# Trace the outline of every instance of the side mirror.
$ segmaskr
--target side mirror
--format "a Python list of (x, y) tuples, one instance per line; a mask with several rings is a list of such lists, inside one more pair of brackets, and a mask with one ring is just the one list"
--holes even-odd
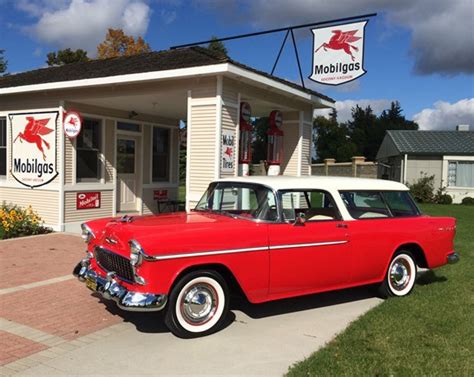
[(293, 225), (296, 226), (304, 226), (304, 225), (306, 221), (306, 217), (305, 213), (301, 212), (299, 212), (296, 217)]

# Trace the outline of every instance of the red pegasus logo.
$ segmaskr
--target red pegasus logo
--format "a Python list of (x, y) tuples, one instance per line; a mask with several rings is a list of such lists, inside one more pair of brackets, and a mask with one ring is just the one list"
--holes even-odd
[(224, 153), (225, 154), (230, 158), (232, 157), (233, 152), (232, 148), (228, 147), (227, 147)]
[(324, 48), (324, 51), (327, 51), (327, 47), (334, 50), (344, 50), (347, 54), (351, 56), (352, 61), (356, 60), (351, 51), (351, 47), (354, 51), (358, 51), (358, 48), (350, 44), (362, 38), (354, 35), (359, 30), (353, 30), (345, 32), (338, 30), (332, 30), (333, 35), (330, 39), (328, 43), (324, 43), (314, 52), (316, 52), (322, 48)]
[(46, 161), (46, 156), (43, 147), (43, 143), (49, 150), (50, 145), (41, 137), (50, 133), (54, 130), (46, 127), (46, 126), (50, 119), (51, 118), (35, 120), (34, 117), (26, 117), (28, 122), (23, 132), (24, 133), (20, 132), (14, 140), (15, 143), (19, 137), (20, 142), (25, 141), (29, 143), (35, 143), (37, 147), (43, 155), (43, 160)]

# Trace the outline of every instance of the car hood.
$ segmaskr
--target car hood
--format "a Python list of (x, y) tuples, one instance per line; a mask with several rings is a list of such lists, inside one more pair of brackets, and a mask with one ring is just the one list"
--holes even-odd
[[(248, 220), (206, 212), (177, 213), (131, 217), (128, 221), (119, 218), (107, 219), (102, 220), (102, 231), (97, 234), (97, 244), (127, 256), (129, 255), (129, 249), (128, 242), (133, 239), (139, 243), (148, 255), (164, 255), (173, 253), (185, 253), (208, 250), (218, 250), (227, 248), (254, 247), (257, 242), (259, 247), (266, 234), (260, 230), (267, 225)], [(87, 224), (97, 229), (98, 224), (93, 221)], [(249, 234), (255, 236), (250, 240), (242, 236)]]

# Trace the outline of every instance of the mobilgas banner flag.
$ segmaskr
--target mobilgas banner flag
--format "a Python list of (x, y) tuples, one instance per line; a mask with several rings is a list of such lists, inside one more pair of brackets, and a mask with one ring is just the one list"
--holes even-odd
[(58, 175), (57, 166), (57, 145), (56, 141), (59, 112), (54, 111), (50, 112), (26, 113), (9, 114), (10, 126), (11, 154), (10, 163), (12, 176), (21, 184), (31, 188), (43, 186), (49, 183)]
[(322, 84), (333, 85), (339, 85), (353, 80), (365, 74), (364, 63), (364, 39), (365, 27), (368, 21), (364, 21), (353, 23), (312, 29), (313, 37), (313, 55), (312, 74), (309, 78), (314, 81)]

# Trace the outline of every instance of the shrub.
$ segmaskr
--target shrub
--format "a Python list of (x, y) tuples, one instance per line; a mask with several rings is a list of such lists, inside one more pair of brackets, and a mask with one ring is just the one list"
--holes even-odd
[(462, 199), (461, 204), (464, 205), (474, 205), (474, 198), (472, 197), (466, 197)]
[(446, 189), (446, 187), (443, 187), (438, 189), (436, 194), (434, 196), (434, 202), (438, 204), (452, 204), (453, 200), (451, 196), (450, 195), (445, 193)]
[(25, 209), (15, 205), (7, 204), (4, 202), (0, 207), (0, 239), (14, 238), (24, 236), (50, 233), (52, 230), (44, 226), (44, 222), (42, 220), (33, 210), (30, 206)]
[(429, 176), (425, 173), (421, 173), (422, 176), (414, 183), (409, 186), (412, 195), (417, 202), (424, 203), (432, 203), (434, 200), (434, 175)]
[(437, 197), (436, 202), (438, 204), (452, 204), (453, 200), (451, 196), (448, 194), (441, 194), (441, 195)]

